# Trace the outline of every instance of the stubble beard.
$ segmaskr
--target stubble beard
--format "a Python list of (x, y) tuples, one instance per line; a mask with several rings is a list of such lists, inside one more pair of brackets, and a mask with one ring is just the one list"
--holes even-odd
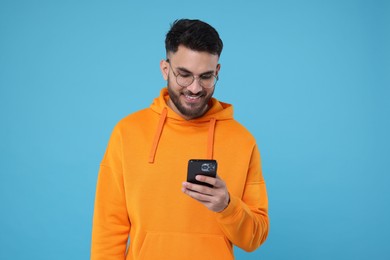
[(168, 92), (170, 99), (180, 113), (188, 119), (193, 119), (198, 118), (202, 116), (208, 111), (209, 105), (210, 100), (213, 94), (214, 90), (208, 94), (207, 92), (203, 90), (196, 94), (197, 96), (201, 96), (202, 102), (199, 104), (182, 104), (180, 97), (182, 95), (193, 95), (192, 93), (185, 88), (183, 88), (179, 91), (175, 92), (169, 82), (170, 82), (168, 77)]

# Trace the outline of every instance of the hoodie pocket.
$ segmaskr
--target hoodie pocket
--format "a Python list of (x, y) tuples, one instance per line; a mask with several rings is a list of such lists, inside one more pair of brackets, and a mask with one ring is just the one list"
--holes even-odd
[(139, 258), (140, 260), (177, 259), (197, 260), (202, 259), (209, 260), (224, 259), (234, 259), (231, 247), (222, 235), (177, 233), (166, 233), (148, 232), (146, 236), (140, 251)]

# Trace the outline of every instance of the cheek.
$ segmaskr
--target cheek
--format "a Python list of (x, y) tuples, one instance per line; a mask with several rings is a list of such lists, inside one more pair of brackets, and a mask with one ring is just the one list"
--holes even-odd
[(211, 97), (212, 96), (214, 92), (214, 88), (208, 90), (207, 91), (206, 89), (207, 93), (206, 95)]
[(182, 87), (178, 86), (174, 78), (168, 76), (167, 78), (167, 82), (168, 86), (172, 89), (172, 91), (176, 92), (180, 92), (181, 88)]

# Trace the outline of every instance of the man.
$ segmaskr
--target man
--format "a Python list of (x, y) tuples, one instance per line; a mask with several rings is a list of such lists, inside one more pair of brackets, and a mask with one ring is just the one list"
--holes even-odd
[[(265, 185), (261, 171), (260, 157), (255, 140), (249, 132), (233, 118), (233, 106), (212, 98), (217, 81), (220, 68), (219, 59), (223, 45), (216, 30), (208, 24), (198, 20), (176, 20), (165, 38), (167, 60), (161, 60), (160, 66), (162, 74), (168, 86), (162, 89), (159, 97), (154, 100), (151, 107), (127, 116), (118, 123), (114, 129), (100, 167), (97, 186), (93, 225), (91, 259), (233, 259), (233, 244), (247, 251), (253, 251), (265, 241), (268, 233), (268, 205)], [(187, 174), (187, 164), (190, 159), (215, 159), (218, 163), (218, 173), (216, 178), (198, 175), (197, 180), (211, 185), (213, 187), (186, 182)], [(129, 234), (130, 241), (127, 249)]]

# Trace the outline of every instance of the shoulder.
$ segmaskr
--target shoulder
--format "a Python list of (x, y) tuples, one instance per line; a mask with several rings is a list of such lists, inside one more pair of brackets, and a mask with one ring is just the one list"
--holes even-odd
[(124, 134), (134, 133), (138, 131), (142, 131), (142, 128), (149, 127), (156, 124), (154, 122), (158, 120), (158, 116), (154, 111), (149, 108), (145, 108), (145, 109), (140, 110), (130, 114), (126, 116), (120, 120), (116, 123), (113, 129), (113, 134), (122, 136)]
[(221, 133), (223, 133), (228, 138), (236, 138), (243, 141), (245, 140), (245, 142), (255, 144), (256, 142), (255, 138), (252, 134), (246, 127), (236, 120), (234, 119), (229, 119), (231, 120), (226, 120), (220, 121), (220, 127)]
[(145, 109), (140, 110), (130, 114), (121, 119), (116, 125), (115, 127), (118, 128), (126, 128), (130, 126), (134, 126), (139, 124), (143, 124), (148, 121), (155, 116), (156, 113), (154, 112), (149, 108), (145, 108)]

